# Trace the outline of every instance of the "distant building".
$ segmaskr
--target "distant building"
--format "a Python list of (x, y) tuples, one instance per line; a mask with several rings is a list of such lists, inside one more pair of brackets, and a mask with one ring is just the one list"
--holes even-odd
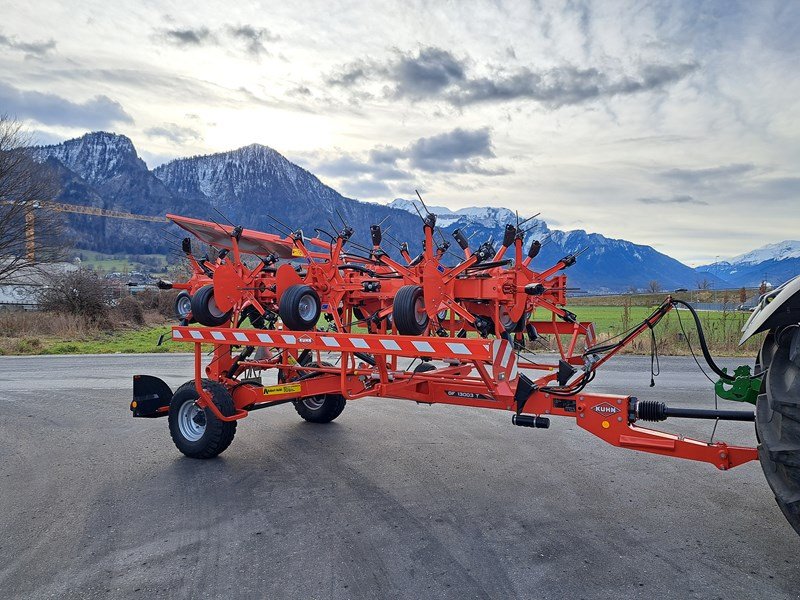
[(38, 308), (38, 301), (39, 293), (46, 284), (49, 276), (78, 270), (78, 265), (64, 262), (63, 263), (41, 264), (30, 267), (23, 267), (10, 276), (0, 282), (0, 310), (34, 310)]

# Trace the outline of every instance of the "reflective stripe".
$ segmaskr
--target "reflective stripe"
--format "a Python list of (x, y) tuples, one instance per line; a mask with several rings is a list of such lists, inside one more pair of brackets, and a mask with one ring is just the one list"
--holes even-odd
[(234, 332), (234, 337), (236, 340), (245, 342), (249, 340), (246, 334), (241, 332)]
[(191, 337), (195, 339), (202, 339), (203, 335), (202, 331), (195, 329), (191, 329), (190, 332)]
[(173, 333), (173, 338), (176, 339), (180, 339), (183, 337), (180, 331), (174, 330)]
[(225, 340), (225, 337), (223, 333), (218, 331), (211, 331), (211, 336), (216, 340)]
[(326, 336), (321, 336), (320, 338), (321, 340), (326, 346), (331, 347), (339, 347), (340, 345), (336, 339), (332, 337)]
[(462, 354), (467, 355), (471, 354), (469, 349), (462, 343), (446, 343), (447, 347), (455, 354)]
[(360, 338), (353, 338), (350, 340), (353, 346), (357, 348), (369, 348), (369, 345), (364, 339)]
[(273, 340), (270, 335), (269, 335), (265, 333), (260, 333), (256, 335), (258, 336), (259, 341), (267, 343), (274, 343)]
[(422, 341), (412, 341), (412, 345), (419, 351), (428, 352), (434, 352), (434, 350), (430, 343)]
[(290, 335), (282, 334), (281, 336), (286, 343), (291, 344), (295, 344), (296, 342), (296, 338), (294, 335)]
[(379, 341), (383, 347), (388, 350), (400, 350), (400, 346), (396, 341), (389, 339), (383, 339)]

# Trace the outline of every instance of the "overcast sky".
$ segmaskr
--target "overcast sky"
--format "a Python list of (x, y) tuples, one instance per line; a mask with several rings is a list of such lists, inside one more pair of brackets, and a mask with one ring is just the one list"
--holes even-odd
[(174, 157), (228, 150), (255, 142), (271, 146), (347, 196), (384, 203), (421, 189), (430, 203), (455, 208), (480, 205), (505, 206), (529, 215), (539, 211), (553, 228), (579, 228), (650, 245), (692, 265), (729, 257), (771, 242), (800, 237), (800, 2), (479, 2), (221, 2), (57, 2), (0, 0), (0, 110), (24, 120), (43, 143), (58, 141), (97, 129), (127, 134), (151, 168)]

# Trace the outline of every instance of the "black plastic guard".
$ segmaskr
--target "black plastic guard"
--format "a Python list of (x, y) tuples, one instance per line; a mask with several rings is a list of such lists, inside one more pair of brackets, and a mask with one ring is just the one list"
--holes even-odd
[(129, 407), (134, 417), (153, 418), (166, 416), (173, 394), (171, 388), (162, 380), (154, 376), (142, 375), (133, 375), (133, 399)]

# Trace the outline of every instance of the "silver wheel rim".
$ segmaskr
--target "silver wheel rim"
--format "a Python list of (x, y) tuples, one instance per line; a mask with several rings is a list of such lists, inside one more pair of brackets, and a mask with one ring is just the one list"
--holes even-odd
[(317, 309), (317, 303), (314, 297), (309, 294), (305, 294), (300, 299), (298, 303), (298, 312), (301, 318), (305, 321), (312, 321), (315, 317)]
[(503, 328), (507, 331), (514, 328), (516, 324), (511, 318), (509, 312), (504, 308), (500, 308), (500, 321)]
[(216, 303), (213, 295), (210, 296), (208, 303), (208, 308), (209, 312), (212, 316), (216, 318), (222, 318), (225, 314), (219, 308)]
[(191, 310), (191, 300), (190, 296), (184, 295), (179, 298), (177, 305), (177, 310), (179, 317), (183, 318), (187, 318)]
[[(187, 441), (195, 442), (202, 438), (206, 428), (205, 421), (205, 416), (202, 410), (198, 407), (194, 401), (188, 401), (182, 404), (178, 412), (178, 416), (177, 420), (180, 433)], [(197, 423), (194, 419), (203, 413), (202, 424)]]
[(424, 301), (422, 295), (415, 300), (414, 306), (415, 318), (417, 323), (422, 326), (426, 324), (428, 318), (425, 312)]
[(313, 397), (304, 399), (303, 402), (304, 405), (311, 410), (319, 410), (323, 405), (325, 401), (325, 396), (319, 397)]

